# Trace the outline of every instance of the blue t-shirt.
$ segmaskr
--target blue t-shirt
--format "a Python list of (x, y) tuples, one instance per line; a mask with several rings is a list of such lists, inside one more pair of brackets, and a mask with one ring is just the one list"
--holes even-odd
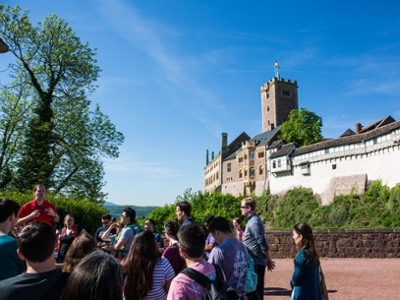
[(5, 235), (0, 235), (0, 276), (0, 280), (1, 280), (16, 276), (26, 269), (25, 261), (20, 259), (17, 253), (17, 248), (18, 248), (16, 239), (8, 235), (4, 234)]
[(246, 247), (236, 237), (232, 237), (227, 239), (220, 244), (214, 247), (211, 252), (209, 257), (208, 262), (219, 265), (222, 269), (226, 277), (226, 281), (228, 285), (235, 289), (239, 295), (245, 295), (246, 291), (245, 291), (247, 271), (248, 267), (247, 260), (247, 255), (248, 255)]

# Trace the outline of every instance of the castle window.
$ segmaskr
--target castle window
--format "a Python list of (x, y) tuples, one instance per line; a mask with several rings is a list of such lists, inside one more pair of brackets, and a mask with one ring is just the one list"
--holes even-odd
[(239, 163), (242, 163), (243, 161), (243, 157), (239, 157)]
[(227, 172), (231, 172), (231, 163), (228, 163), (227, 166)]
[(244, 157), (245, 161), (247, 159), (247, 155), (245, 153)]
[(271, 111), (270, 110), (270, 107), (268, 105), (267, 107), (267, 112)]
[(243, 176), (242, 170), (239, 170), (239, 178), (242, 178)]
[(244, 176), (247, 176), (247, 169), (245, 169), (244, 172)]
[(282, 90), (282, 95), (284, 96), (288, 96), (289, 98), (290, 94), (290, 91), (288, 90)]
[(269, 97), (269, 93), (267, 93), (266, 96), (267, 100)]
[(262, 175), (263, 173), (263, 167), (261, 164), (259, 167), (259, 175)]
[(281, 159), (278, 159), (278, 167), (281, 167)]
[(249, 156), (249, 158), (250, 160), (254, 160), (254, 153), (250, 153)]
[(256, 169), (252, 168), (250, 170), (250, 177), (253, 178), (254, 178), (255, 174), (255, 170)]
[(333, 170), (336, 169), (336, 164), (332, 164), (332, 168)]
[(258, 152), (258, 158), (263, 158), (264, 156), (264, 152), (262, 151), (260, 152)]
[(276, 168), (276, 161), (274, 159), (273, 164), (273, 168)]

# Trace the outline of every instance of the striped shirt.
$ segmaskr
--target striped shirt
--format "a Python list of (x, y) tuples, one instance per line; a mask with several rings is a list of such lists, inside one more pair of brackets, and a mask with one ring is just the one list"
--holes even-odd
[(165, 300), (167, 296), (165, 289), (165, 285), (166, 281), (171, 280), (175, 275), (174, 271), (168, 260), (164, 258), (159, 258), (156, 263), (153, 275), (153, 288), (149, 291), (144, 300)]

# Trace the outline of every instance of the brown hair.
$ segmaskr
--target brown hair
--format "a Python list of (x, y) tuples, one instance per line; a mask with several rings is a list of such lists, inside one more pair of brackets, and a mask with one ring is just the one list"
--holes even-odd
[(153, 287), (153, 279), (156, 262), (159, 258), (153, 233), (149, 230), (144, 230), (135, 235), (135, 236), (128, 254), (122, 263), (127, 278), (125, 287), (124, 288), (124, 294), (127, 300), (133, 299), (138, 300), (144, 299), (144, 298)]
[(96, 243), (92, 236), (86, 233), (83, 233), (74, 239), (74, 240), (69, 248), (67, 253), (65, 259), (62, 270), (64, 272), (72, 272), (76, 265), (87, 255), (97, 249)]
[(294, 229), (296, 233), (302, 236), (302, 239), (301, 243), (299, 247), (303, 250), (307, 250), (307, 257), (314, 260), (316, 266), (319, 267), (320, 265), (320, 261), (318, 252), (316, 248), (316, 246), (313, 235), (313, 232), (311, 228), (308, 224), (304, 222), (300, 222), (300, 223), (295, 224)]

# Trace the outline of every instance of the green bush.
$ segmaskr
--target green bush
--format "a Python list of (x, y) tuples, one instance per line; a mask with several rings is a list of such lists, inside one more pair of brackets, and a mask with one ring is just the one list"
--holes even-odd
[[(88, 233), (93, 234), (97, 228), (101, 225), (101, 216), (107, 212), (106, 208), (94, 202), (90, 201), (86, 199), (73, 199), (64, 197), (59, 195), (55, 196), (50, 193), (46, 193), (46, 200), (50, 201), (55, 205), (57, 210), (60, 215), (60, 219), (59, 224), (62, 228), (64, 218), (66, 214), (70, 214), (75, 218), (75, 223), (81, 225)], [(33, 199), (33, 193), (4, 192), (0, 197), (6, 197), (18, 202), (21, 206)]]

